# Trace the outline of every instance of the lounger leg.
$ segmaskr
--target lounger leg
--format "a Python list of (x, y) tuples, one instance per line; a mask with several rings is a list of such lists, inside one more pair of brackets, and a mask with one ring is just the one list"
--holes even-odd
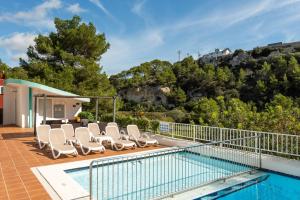
[(52, 149), (52, 154), (54, 159), (57, 159), (60, 155), (61, 154), (58, 150), (58, 154), (56, 155), (55, 156), (55, 151), (56, 150)]
[(87, 152), (84, 151), (84, 147), (82, 146), (81, 146), (82, 153), (85, 155), (89, 154), (90, 153), (90, 149), (88, 147)]
[(46, 146), (46, 144), (39, 141), (38, 142), (39, 148), (42, 149)]

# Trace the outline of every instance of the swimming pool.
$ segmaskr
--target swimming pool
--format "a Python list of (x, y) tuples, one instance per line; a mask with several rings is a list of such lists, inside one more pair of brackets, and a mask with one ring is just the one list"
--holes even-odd
[[(205, 156), (187, 151), (181, 151), (179, 152), (167, 153), (162, 155), (136, 159), (132, 159), (125, 162), (119, 162), (94, 168), (93, 173), (99, 179), (93, 177), (93, 191), (92, 196), (97, 199), (149, 199), (179, 191), (206, 183), (220, 178), (227, 177), (234, 174), (250, 170), (251, 168), (245, 165), (240, 165), (236, 163)], [(87, 191), (89, 191), (89, 168), (80, 168), (82, 169), (67, 170), (66, 172)]]
[(269, 176), (266, 180), (259, 183), (251, 186), (230, 194), (224, 197), (218, 199), (225, 200), (251, 200), (255, 199), (264, 200), (300, 200), (300, 179), (294, 178), (289, 176), (285, 176), (280, 174), (268, 172)]

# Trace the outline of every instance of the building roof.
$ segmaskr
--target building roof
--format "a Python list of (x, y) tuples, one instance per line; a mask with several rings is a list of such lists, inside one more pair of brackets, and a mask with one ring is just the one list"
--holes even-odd
[[(67, 96), (80, 96), (69, 92), (68, 92), (58, 89), (41, 84), (25, 80), (17, 79), (5, 79), (4, 85), (14, 84), (18, 85), (22, 85), (25, 86), (42, 90), (58, 95)], [(89, 99), (85, 98), (78, 98), (77, 100), (85, 102), (89, 102)]]

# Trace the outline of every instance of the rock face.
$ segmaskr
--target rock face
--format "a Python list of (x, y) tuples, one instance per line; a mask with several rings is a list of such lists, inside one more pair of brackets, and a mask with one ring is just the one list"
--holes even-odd
[(164, 104), (162, 105), (167, 105), (168, 103), (168, 99), (167, 97), (169, 93), (170, 95), (171, 89), (168, 87), (164, 87), (158, 86), (154, 87), (148, 86), (144, 86), (146, 87), (129, 88), (121, 90), (117, 93), (122, 97), (120, 98), (125, 99), (129, 101), (133, 101), (138, 103), (147, 102), (151, 102), (152, 104), (159, 105)]

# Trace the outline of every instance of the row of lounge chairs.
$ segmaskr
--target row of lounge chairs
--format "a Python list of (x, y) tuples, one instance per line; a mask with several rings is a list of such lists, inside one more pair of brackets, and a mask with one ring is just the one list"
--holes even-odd
[(119, 132), (119, 128), (115, 121), (107, 124), (105, 131), (101, 132), (97, 123), (89, 123), (87, 127), (79, 127), (74, 130), (72, 124), (65, 124), (61, 125), (61, 128), (57, 128), (51, 129), (50, 125), (41, 125), (37, 127), (37, 141), (40, 148), (48, 147), (51, 149), (54, 159), (58, 158), (61, 154), (72, 154), (77, 157), (78, 153), (74, 145), (78, 145), (85, 156), (91, 152), (104, 152), (105, 148), (103, 145), (104, 142), (110, 144), (112, 149), (120, 150), (133, 148), (140, 147), (144, 147), (152, 145), (157, 145), (158, 141), (152, 138), (145, 133), (141, 134), (137, 126), (135, 125), (127, 125), (127, 135), (123, 130)]

